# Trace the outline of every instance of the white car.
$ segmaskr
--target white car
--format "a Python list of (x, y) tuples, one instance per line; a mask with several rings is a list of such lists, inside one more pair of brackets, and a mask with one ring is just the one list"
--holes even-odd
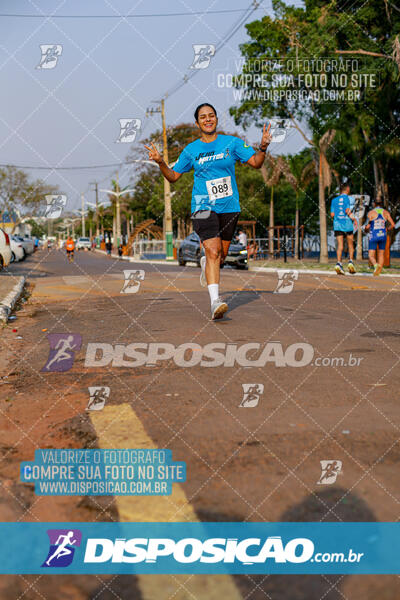
[(91, 248), (91, 243), (90, 238), (86, 237), (80, 237), (77, 241), (76, 245), (76, 249), (78, 250), (82, 249), (86, 249), (90, 250)]
[(6, 267), (10, 264), (12, 255), (9, 236), (4, 230), (0, 229), (0, 268)]
[(32, 239), (27, 237), (23, 237), (18, 235), (14, 235), (13, 238), (17, 241), (21, 243), (26, 255), (27, 254), (32, 254), (34, 250), (34, 243)]
[(10, 236), (11, 258), (11, 262), (15, 262), (23, 260), (25, 257), (25, 253), (21, 242), (16, 240), (15, 240), (13, 236)]

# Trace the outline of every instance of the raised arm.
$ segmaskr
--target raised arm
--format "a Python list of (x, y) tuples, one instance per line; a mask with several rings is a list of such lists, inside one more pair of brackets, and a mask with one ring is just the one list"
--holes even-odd
[(269, 122), (267, 130), (264, 123), (262, 138), (261, 143), (259, 149), (247, 162), (250, 166), (256, 169), (261, 168), (264, 162), (265, 158), (265, 154), (268, 147), (272, 139), (271, 133), (269, 133), (271, 125)]
[(144, 146), (149, 152), (149, 160), (152, 160), (157, 163), (163, 176), (171, 183), (175, 182), (181, 177), (181, 173), (179, 173), (170, 168), (165, 162), (163, 158), (156, 148), (152, 142), (151, 143), (152, 147)]

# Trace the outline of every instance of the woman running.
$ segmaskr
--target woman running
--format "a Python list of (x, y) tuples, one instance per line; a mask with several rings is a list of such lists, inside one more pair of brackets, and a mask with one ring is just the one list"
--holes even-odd
[(240, 211), (239, 197), (235, 174), (235, 163), (239, 161), (257, 169), (263, 165), (267, 148), (271, 141), (270, 126), (264, 126), (260, 145), (257, 152), (235, 136), (217, 134), (216, 130), (218, 122), (216, 109), (210, 104), (205, 102), (197, 107), (194, 115), (197, 127), (200, 131), (200, 138), (186, 146), (171, 170), (153, 144), (149, 148), (149, 158), (158, 164), (164, 177), (173, 184), (182, 174), (194, 168), (194, 181), (191, 208), (193, 228), (198, 235), (205, 249), (205, 255), (201, 260), (201, 271), (200, 281), (203, 286), (207, 285), (211, 304), (211, 316), (213, 320), (222, 318), (229, 307), (219, 296), (220, 268), (226, 257), (236, 226)]
[[(374, 208), (367, 214), (367, 223), (364, 230), (369, 231), (369, 259), (374, 267), (374, 271), (373, 275), (379, 276), (382, 271), (384, 262), (384, 257), (387, 238), (387, 233), (386, 222), (388, 221), (390, 225), (388, 228), (389, 231), (395, 227), (395, 223), (387, 210), (382, 207), (383, 203), (381, 198), (379, 195), (374, 202)], [(375, 255), (377, 252), (377, 261)]]

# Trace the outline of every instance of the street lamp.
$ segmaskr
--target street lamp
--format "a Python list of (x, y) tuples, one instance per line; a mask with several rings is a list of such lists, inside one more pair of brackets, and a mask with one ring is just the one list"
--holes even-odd
[(86, 200), (86, 204), (95, 208), (96, 220), (96, 238), (99, 238), (100, 234), (99, 223), (99, 207), (101, 207), (105, 208), (106, 206), (107, 205), (102, 202), (98, 202), (97, 197), (96, 199), (96, 203), (91, 202)]
[[(101, 192), (104, 192), (109, 194), (115, 196), (116, 200), (116, 228), (117, 246), (121, 235), (121, 230), (120, 209), (120, 197), (123, 195), (134, 191), (134, 189), (125, 189), (121, 191), (116, 191), (105, 189), (100, 189)], [(117, 185), (118, 188), (118, 182)]]

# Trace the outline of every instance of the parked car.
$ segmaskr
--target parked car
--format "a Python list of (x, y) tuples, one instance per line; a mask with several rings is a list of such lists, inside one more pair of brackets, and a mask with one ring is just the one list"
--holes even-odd
[(15, 262), (23, 260), (25, 257), (25, 253), (21, 242), (16, 240), (15, 240), (13, 236), (8, 236), (10, 237), (11, 257), (11, 262)]
[(91, 248), (91, 243), (90, 238), (86, 237), (79, 237), (76, 244), (76, 248), (77, 250), (86, 249), (90, 250)]
[[(200, 246), (200, 237), (194, 232), (193, 232), (183, 240), (178, 251), (178, 259), (179, 265), (184, 266), (188, 262), (195, 262), (200, 268), (200, 259), (204, 254), (204, 248)], [(239, 269), (248, 269), (247, 258), (247, 250), (243, 245), (236, 243), (231, 243), (227, 256), (225, 260), (225, 264), (229, 264)]]
[(32, 254), (34, 250), (34, 243), (32, 239), (28, 237), (23, 237), (18, 235), (14, 235), (13, 237), (14, 239), (22, 244), (25, 253), (25, 257), (28, 254)]
[(2, 229), (0, 229), (0, 268), (6, 267), (10, 264), (12, 255), (9, 235)]

